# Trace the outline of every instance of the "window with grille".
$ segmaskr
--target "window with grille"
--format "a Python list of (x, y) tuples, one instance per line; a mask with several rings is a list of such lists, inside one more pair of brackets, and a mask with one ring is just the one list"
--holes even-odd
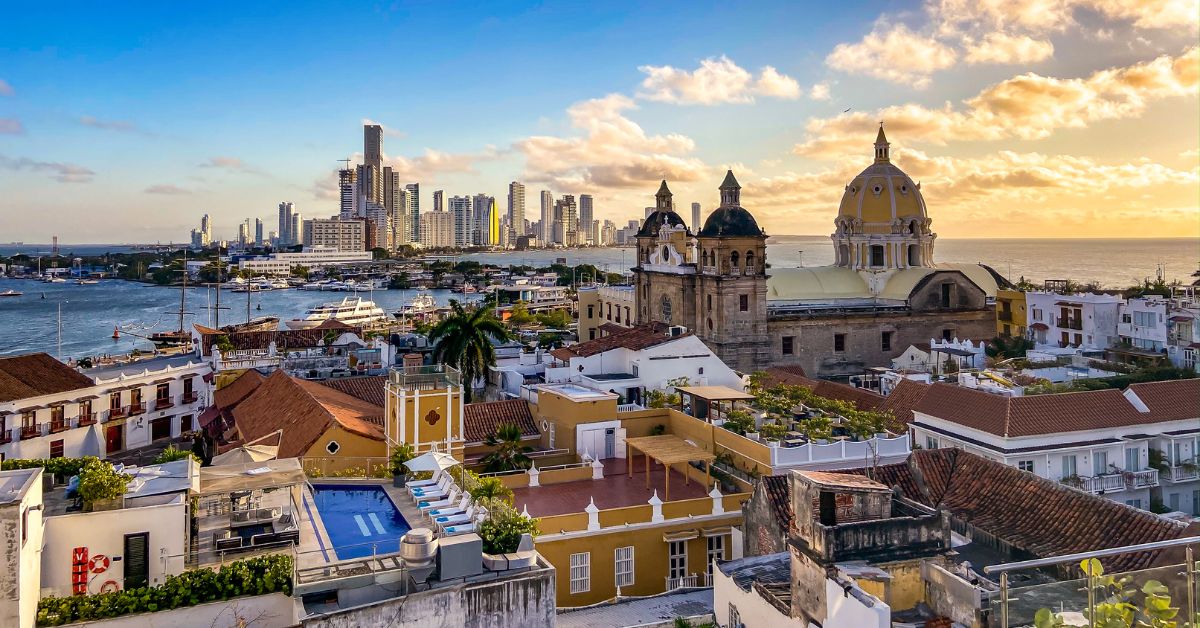
[(634, 585), (634, 548), (630, 546), (616, 548), (614, 551), (615, 573), (615, 586), (622, 587)]
[(1018, 466), (1019, 470), (1032, 473), (1034, 472), (1034, 460), (1018, 460)]
[(724, 542), (725, 536), (711, 536), (707, 538), (707, 551), (706, 574), (711, 576), (714, 561), (725, 559)]
[(671, 541), (669, 544), (669, 572), (668, 577), (671, 579), (678, 579), (686, 577), (687, 573), (687, 541), (682, 540), (678, 541)]
[(590, 552), (570, 554), (570, 590), (571, 594), (586, 592), (590, 591)]

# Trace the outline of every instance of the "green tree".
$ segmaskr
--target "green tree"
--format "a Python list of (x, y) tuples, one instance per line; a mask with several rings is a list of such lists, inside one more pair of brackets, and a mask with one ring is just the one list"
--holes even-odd
[(538, 335), (537, 344), (540, 349), (549, 350), (559, 348), (564, 345), (563, 339), (561, 335), (556, 333), (542, 333)]
[(389, 251), (385, 248), (381, 247), (377, 247), (370, 249), (374, 260), (385, 260), (390, 259), (391, 256)]
[(535, 316), (537, 320), (542, 326), (553, 329), (566, 329), (573, 321), (573, 319), (568, 311), (559, 309), (537, 313)]
[(520, 430), (516, 425), (507, 423), (499, 426), (496, 431), (485, 439), (485, 444), (492, 449), (481, 461), (485, 472), (501, 472), (519, 469), (529, 469), (532, 460), (525, 454), (532, 451), (531, 447), (523, 445), (521, 441), (522, 435)]
[(443, 363), (455, 367), (461, 372), (465, 386), (465, 401), (470, 402), (475, 381), (486, 374), (487, 369), (496, 363), (493, 341), (501, 342), (509, 339), (507, 328), (495, 315), (491, 300), (487, 299), (473, 307), (468, 308), (455, 299), (450, 302), (451, 313), (436, 325), (429, 335), (430, 342), (434, 345), (433, 358), (435, 363)]
[(526, 302), (522, 301), (517, 301), (508, 312), (508, 323), (518, 328), (527, 326), (537, 321), (536, 317), (529, 312)]
[(309, 267), (301, 265), (297, 265), (292, 267), (290, 271), (290, 276), (306, 279), (310, 277), (310, 271)]
[(110, 462), (90, 458), (79, 472), (78, 494), (87, 505), (97, 501), (116, 499), (124, 495), (128, 484), (132, 477), (128, 474), (118, 473)]
[(406, 272), (400, 272), (389, 277), (388, 288), (402, 290), (411, 288), (411, 284), (409, 276)]
[(178, 449), (172, 444), (166, 448), (153, 459), (152, 464), (163, 464), (180, 460), (193, 456), (192, 451)]
[(1026, 338), (1018, 336), (1010, 337), (998, 337), (992, 339), (990, 343), (986, 346), (985, 351), (989, 356), (1001, 359), (1025, 357), (1026, 351), (1034, 348), (1034, 342)]

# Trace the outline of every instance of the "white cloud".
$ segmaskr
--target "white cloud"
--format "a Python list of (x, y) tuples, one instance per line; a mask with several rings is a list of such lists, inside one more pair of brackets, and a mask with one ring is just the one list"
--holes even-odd
[(824, 82), (813, 85), (810, 92), (810, 97), (814, 100), (820, 101), (829, 100), (831, 96), (829, 83)]
[(698, 69), (690, 71), (669, 66), (640, 66), (639, 70), (647, 75), (642, 82), (638, 97), (649, 100), (679, 104), (713, 105), (717, 104), (754, 102), (755, 96), (761, 96), (792, 100), (801, 97), (802, 91), (796, 80), (781, 73), (773, 66), (766, 66), (761, 69), (757, 78), (749, 71), (741, 67), (725, 56), (702, 60)]
[(262, 171), (245, 163), (242, 159), (228, 156), (216, 156), (200, 164), (199, 167), (206, 168), (212, 168), (244, 173), (262, 175)]
[(1200, 85), (1200, 48), (1191, 48), (1177, 57), (1165, 56), (1130, 66), (1098, 71), (1087, 77), (1064, 79), (1026, 73), (990, 86), (958, 106), (948, 102), (939, 108), (908, 104), (889, 107), (870, 113), (856, 112), (829, 118), (811, 118), (806, 125), (807, 139), (796, 147), (795, 153), (805, 156), (829, 158), (861, 151), (873, 139), (876, 121), (883, 120), (893, 141), (944, 143), (954, 141), (993, 140), (1010, 138), (1041, 139), (1062, 128), (1084, 128), (1097, 121), (1136, 117), (1142, 114), (1151, 102), (1170, 97), (1194, 94)]
[(1197, 28), (1196, 17), (1200, 10), (1197, 0), (930, 0), (926, 5), (927, 12), (943, 34), (960, 32), (1016, 29), (1031, 32), (1060, 32), (1077, 25), (1076, 14), (1081, 11), (1094, 13), (1108, 20), (1125, 22), (1142, 29), (1173, 29), (1184, 28), (1194, 32)]
[(929, 85), (931, 73), (953, 66), (958, 55), (953, 49), (934, 38), (911, 30), (903, 24), (892, 25), (877, 24), (875, 28), (858, 43), (851, 44), (839, 43), (826, 58), (826, 62), (830, 67), (854, 74), (862, 74), (921, 89)]
[(1000, 32), (988, 33), (981, 41), (976, 42), (969, 39), (963, 39), (966, 50), (965, 61), (969, 64), (993, 63), (1002, 64), (1025, 64), (1039, 62), (1051, 57), (1055, 49), (1051, 41), (1037, 40), (1025, 35), (1010, 35)]
[(363, 118), (360, 122), (364, 125), (377, 125), (381, 126), (385, 137), (391, 137), (401, 139), (408, 137), (406, 133), (400, 130), (377, 121), (367, 118)]
[(189, 190), (172, 184), (158, 184), (147, 187), (144, 191), (144, 193), (151, 194), (174, 195), (185, 195), (193, 193)]
[(709, 170), (702, 161), (689, 155), (695, 148), (693, 140), (680, 134), (649, 135), (637, 124), (622, 114), (627, 110), (636, 109), (634, 101), (625, 95), (611, 94), (604, 97), (580, 102), (571, 106), (567, 112), (572, 127), (581, 131), (581, 135), (572, 137), (532, 136), (516, 142), (514, 146), (526, 159), (526, 180), (550, 183), (569, 189), (592, 188), (635, 188), (650, 185), (664, 178), (673, 181), (696, 181)]
[(139, 131), (136, 125), (128, 121), (112, 120), (101, 120), (91, 116), (85, 115), (80, 117), (79, 121), (82, 125), (94, 128), (108, 130), (123, 132), (135, 132)]
[(12, 158), (0, 155), (0, 168), (15, 171), (25, 171), (45, 173), (57, 181), (63, 183), (83, 183), (90, 182), (94, 176), (94, 171), (79, 165), (61, 162), (44, 162), (22, 157), (18, 158)]

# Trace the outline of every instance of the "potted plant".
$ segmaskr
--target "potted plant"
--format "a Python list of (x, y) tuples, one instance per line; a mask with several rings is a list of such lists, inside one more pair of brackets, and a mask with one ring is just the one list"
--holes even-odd
[(408, 468), (404, 465), (415, 457), (415, 453), (413, 445), (409, 443), (403, 443), (393, 448), (389, 460), (393, 481), (393, 487), (403, 487), (407, 481), (408, 477)]
[(125, 493), (129, 482), (133, 477), (128, 474), (118, 473), (111, 463), (97, 459), (89, 459), (79, 472), (78, 494), (84, 503), (85, 511), (106, 510), (118, 509), (122, 507)]
[(478, 533), (482, 540), (483, 558), (485, 568), (496, 571), (515, 568), (533, 566), (537, 555), (532, 546), (532, 539), (540, 533), (538, 519), (522, 515), (504, 500), (484, 500), (488, 516), (478, 525)]

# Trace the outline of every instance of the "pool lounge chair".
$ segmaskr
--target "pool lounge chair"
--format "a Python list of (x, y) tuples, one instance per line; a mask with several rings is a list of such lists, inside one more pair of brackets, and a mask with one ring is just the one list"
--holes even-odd
[(419, 501), (417, 505), (420, 511), (424, 511), (442, 508), (446, 508), (451, 506), (459, 499), (459, 489), (456, 487), (451, 489), (445, 498), (441, 499), (428, 499)]
[(427, 502), (446, 499), (452, 493), (460, 489), (452, 483), (448, 483), (447, 487), (434, 491), (427, 491), (414, 496), (414, 500), (419, 502), (423, 500)]
[(469, 522), (471, 523), (449, 526), (442, 529), (444, 534), (450, 536), (474, 532), (476, 529), (476, 524), (473, 522)]
[(434, 523), (443, 528), (449, 525), (455, 525), (468, 522), (474, 517), (477, 507), (473, 503), (466, 511), (461, 514), (435, 517), (433, 519)]
[(431, 486), (417, 487), (410, 490), (410, 494), (417, 499), (421, 499), (423, 495), (438, 492), (444, 492), (452, 483), (451, 479), (447, 476), (445, 476), (436, 484)]
[(439, 483), (444, 473), (441, 469), (440, 471), (435, 472), (431, 478), (426, 480), (413, 480), (405, 483), (405, 487), (411, 490), (415, 488), (426, 487), (435, 485)]
[(425, 514), (434, 518), (441, 516), (448, 516), (464, 513), (471, 503), (471, 498), (469, 494), (463, 494), (457, 505), (448, 505), (431, 509)]

